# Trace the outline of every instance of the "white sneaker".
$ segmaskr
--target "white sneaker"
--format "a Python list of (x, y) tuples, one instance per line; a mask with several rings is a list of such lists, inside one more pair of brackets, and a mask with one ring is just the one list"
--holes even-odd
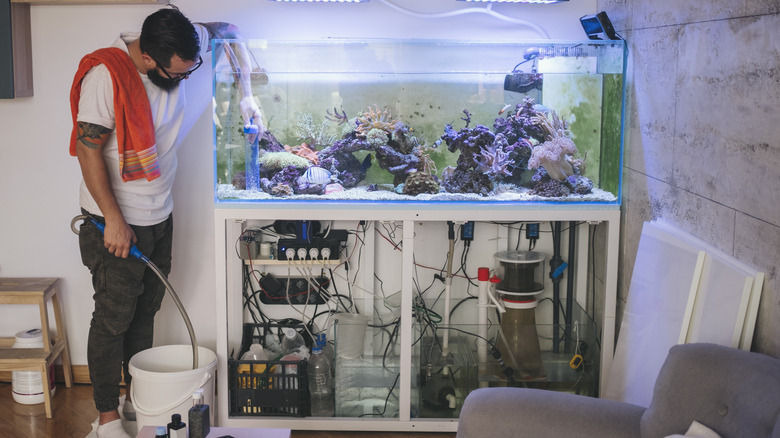
[(104, 424), (98, 426), (96, 430), (96, 434), (98, 438), (132, 438), (124, 429), (121, 422), (121, 419), (117, 419)]

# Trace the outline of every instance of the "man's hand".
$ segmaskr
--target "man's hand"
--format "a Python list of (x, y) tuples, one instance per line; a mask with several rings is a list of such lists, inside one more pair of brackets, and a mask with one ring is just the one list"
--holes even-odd
[(242, 98), (239, 104), (240, 109), (245, 125), (253, 124), (259, 127), (258, 136), (262, 137), (263, 133), (266, 131), (262, 121), (262, 114), (253, 96), (250, 94)]
[(130, 252), (131, 247), (137, 242), (137, 238), (132, 229), (124, 220), (122, 216), (112, 221), (106, 219), (106, 224), (104, 232), (104, 247), (111, 253), (118, 257), (127, 258)]

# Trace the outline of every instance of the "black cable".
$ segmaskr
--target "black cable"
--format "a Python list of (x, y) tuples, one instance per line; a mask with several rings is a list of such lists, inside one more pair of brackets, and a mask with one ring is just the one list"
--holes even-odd
[[(337, 307), (340, 303), (346, 312), (350, 312), (350, 310), (354, 305), (350, 295), (349, 297), (343, 295), (338, 292), (332, 268), (329, 268), (329, 272), (331, 280), (331, 283), (333, 286), (335, 294), (332, 295), (338, 298)], [(342, 297), (344, 297), (349, 301), (350, 307), (346, 306), (341, 300)], [(349, 284), (349, 281), (346, 282)]]
[[(518, 251), (520, 242), (521, 241), (523, 228), (525, 224), (523, 223), (521, 223), (521, 225), (519, 229), (518, 230), (518, 235), (516, 244), (515, 251)], [(531, 250), (530, 247), (530, 240), (529, 243), (529, 251)]]
[(470, 297), (466, 297), (461, 300), (452, 308), (450, 312), (450, 316), (452, 316), (457, 308), (462, 304), (467, 301), (479, 298), (474, 296), (468, 296)]
[(384, 407), (381, 413), (371, 413), (363, 414), (359, 415), (359, 417), (368, 416), (384, 416), (385, 413), (389, 402), (389, 399), (393, 392), (398, 382), (400, 377), (400, 373), (398, 374), (397, 374), (393, 384), (390, 389), (386, 398), (385, 402)]

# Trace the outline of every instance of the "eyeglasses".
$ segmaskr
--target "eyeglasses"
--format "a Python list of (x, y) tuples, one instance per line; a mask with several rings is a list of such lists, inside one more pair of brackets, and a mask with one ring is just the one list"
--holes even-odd
[(152, 58), (163, 73), (167, 78), (175, 82), (179, 82), (182, 80), (186, 79), (195, 71), (202, 65), (203, 61), (200, 55), (198, 61), (193, 68), (185, 72), (179, 73), (170, 73), (164, 68), (160, 62), (153, 58)]

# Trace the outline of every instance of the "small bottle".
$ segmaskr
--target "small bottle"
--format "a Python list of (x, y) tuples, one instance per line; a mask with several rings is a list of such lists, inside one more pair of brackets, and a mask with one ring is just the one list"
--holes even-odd
[(168, 438), (187, 438), (186, 428), (186, 424), (181, 421), (181, 414), (172, 414), (171, 418), (171, 422), (167, 426)]
[(291, 328), (285, 328), (281, 343), (282, 350), (282, 354), (286, 355), (294, 353), (298, 350), (305, 346), (304, 340), (300, 333), (298, 333), (295, 329)]
[(325, 333), (318, 333), (317, 338), (316, 345), (320, 347), (324, 355), (331, 367), (331, 373), (335, 378), (334, 350), (332, 346), (327, 342), (327, 338)]
[(312, 350), (312, 354), (308, 364), (308, 374), (312, 416), (326, 417), (330, 417), (334, 416), (334, 400), (333, 381), (330, 364), (325, 357), (320, 347), (316, 346)]
[(155, 438), (167, 438), (166, 426), (157, 426), (156, 429)]
[(203, 395), (203, 389), (199, 388), (193, 392), (193, 405), (188, 412), (189, 434), (189, 438), (206, 438), (210, 431), (210, 410), (208, 405), (204, 404)]

